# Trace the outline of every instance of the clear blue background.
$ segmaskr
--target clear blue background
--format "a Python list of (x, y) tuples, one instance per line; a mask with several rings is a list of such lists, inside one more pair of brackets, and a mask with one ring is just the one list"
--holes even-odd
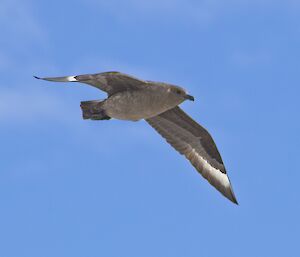
[[(194, 1), (181, 0), (73, 1), (1, 0), (0, 5), (0, 156), (0, 257), (94, 257), (98, 256), (113, 257), (126, 256), (130, 257), (259, 256), (300, 256), (299, 242), (300, 238), (299, 110), (300, 6), (299, 1), (228, 0)], [(236, 206), (223, 197), (202, 178), (185, 159), (176, 152), (145, 122), (107, 121), (82, 121), (79, 101), (105, 98), (105, 94), (86, 85), (74, 84), (57, 84), (34, 80), (32, 75), (54, 76), (117, 70), (145, 79), (169, 82), (183, 86), (196, 98), (196, 102), (186, 102), (181, 107), (209, 130), (214, 137), (225, 163), (240, 205)]]

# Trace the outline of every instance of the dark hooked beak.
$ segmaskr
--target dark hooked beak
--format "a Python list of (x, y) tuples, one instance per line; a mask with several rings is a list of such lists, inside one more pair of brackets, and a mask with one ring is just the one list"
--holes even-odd
[(194, 101), (194, 97), (190, 95), (186, 94), (185, 96), (186, 97), (184, 98), (189, 100)]

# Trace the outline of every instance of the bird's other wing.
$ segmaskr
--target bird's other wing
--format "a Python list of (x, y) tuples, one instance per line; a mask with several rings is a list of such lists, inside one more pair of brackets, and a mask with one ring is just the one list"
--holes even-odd
[(79, 82), (91, 85), (101, 90), (106, 92), (109, 96), (122, 91), (129, 90), (134, 90), (142, 88), (147, 82), (136, 78), (132, 76), (118, 72), (102, 72), (104, 73), (89, 74), (72, 76), (56, 77), (48, 77), (42, 78), (34, 76), (35, 78), (49, 81), (58, 82)]
[(161, 136), (179, 152), (185, 156), (203, 177), (209, 181), (209, 183), (235, 204), (237, 204), (237, 202), (224, 166), (222, 159), (212, 138), (205, 128), (200, 125), (191, 118), (183, 111), (178, 106), (159, 115), (146, 120)]

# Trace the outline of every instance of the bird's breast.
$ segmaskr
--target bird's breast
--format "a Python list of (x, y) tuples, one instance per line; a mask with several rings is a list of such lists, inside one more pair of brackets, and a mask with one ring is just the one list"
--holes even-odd
[(103, 106), (107, 115), (113, 118), (125, 120), (137, 120), (151, 118), (176, 106), (180, 103), (169, 98), (167, 94), (163, 92), (158, 93), (153, 90), (138, 90), (134, 91), (126, 91), (115, 94), (108, 98), (105, 102)]

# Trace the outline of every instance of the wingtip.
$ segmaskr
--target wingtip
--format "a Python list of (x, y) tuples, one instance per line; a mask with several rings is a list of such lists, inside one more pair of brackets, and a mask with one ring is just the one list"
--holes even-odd
[(237, 205), (239, 205), (239, 204), (236, 198), (231, 186), (230, 185), (229, 195), (226, 196), (230, 201)]
[(33, 77), (37, 79), (42, 79), (40, 77), (33, 75)]
[(239, 204), (236, 198), (235, 197), (231, 200), (234, 204), (238, 205), (239, 205)]

